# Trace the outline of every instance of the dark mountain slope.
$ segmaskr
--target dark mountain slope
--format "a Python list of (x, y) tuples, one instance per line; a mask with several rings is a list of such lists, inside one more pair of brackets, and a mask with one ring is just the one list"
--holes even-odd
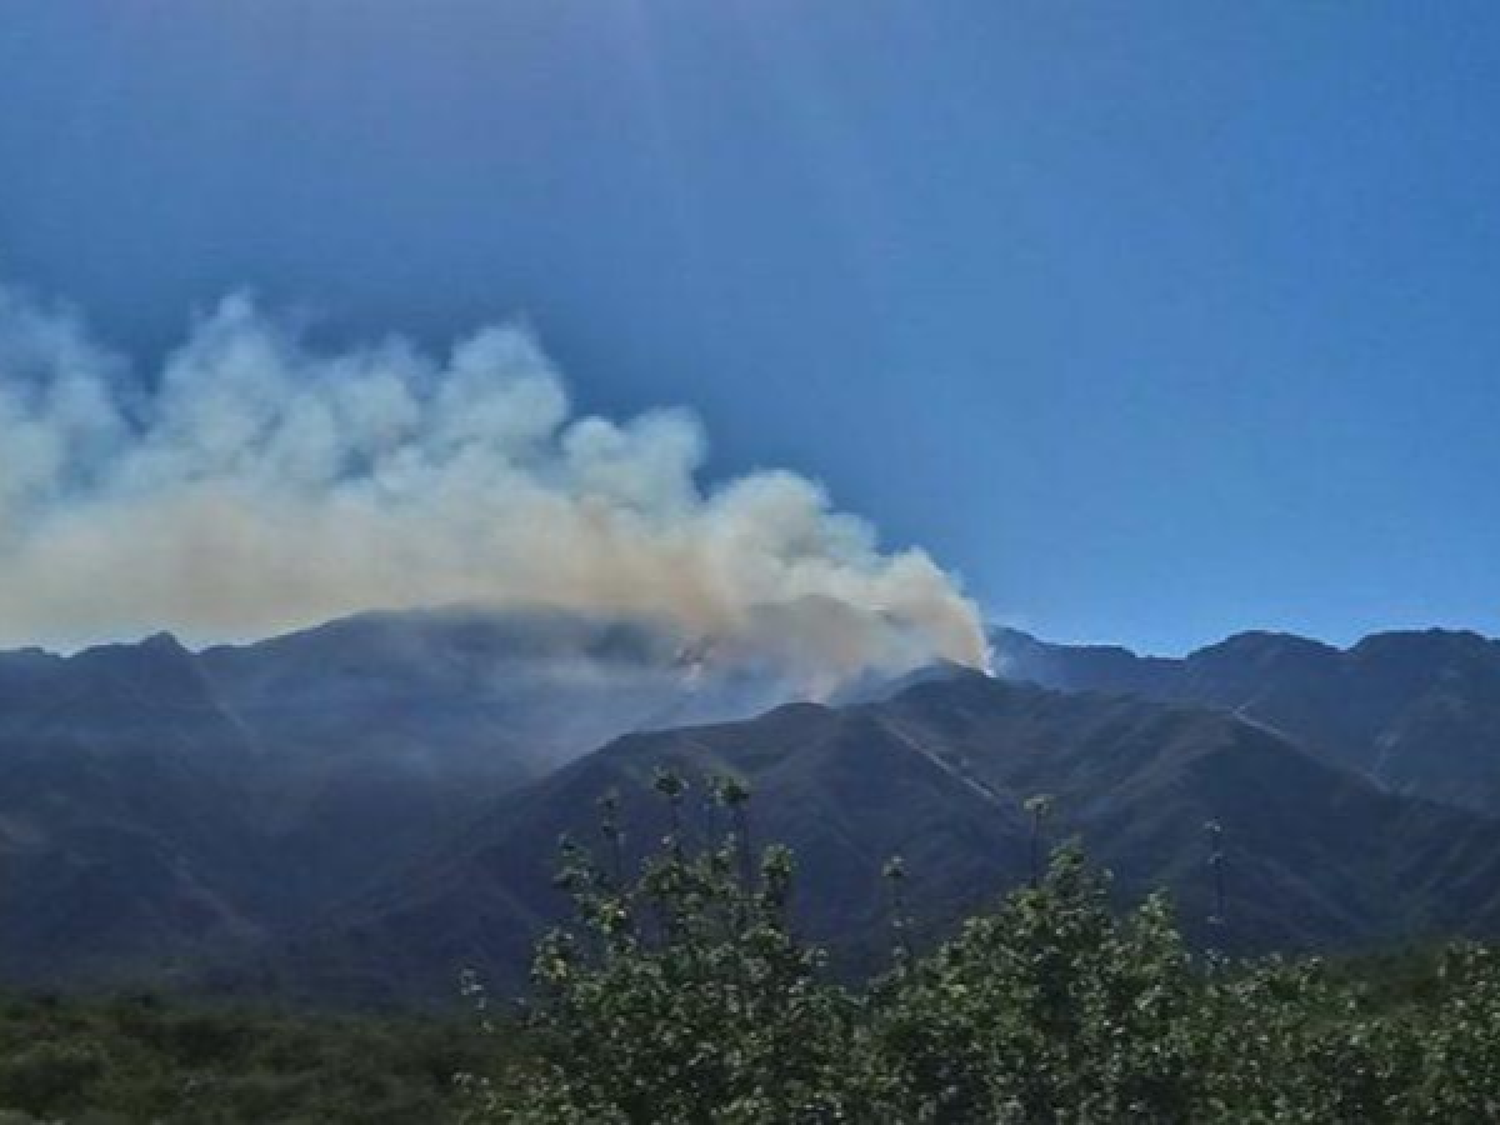
[(1500, 814), (1500, 643), (1467, 632), (1390, 633), (1369, 637), (1346, 651), (1280, 634), (1246, 633), (1178, 660), (1138, 657), (1124, 649), (1050, 645), (1016, 631), (1001, 630), (992, 638), (1002, 674), (1062, 690), (1100, 690), (1221, 708), (1279, 730), (1333, 762), (1356, 770), (1397, 791)]
[(504, 613), (447, 610), (357, 617), (258, 644), (190, 652), (168, 636), (93, 649), (65, 658), (31, 650), (0, 655), (0, 975), (33, 983), (150, 975), (296, 926), (426, 851), (495, 797), (626, 731), (645, 725), (749, 714), (785, 697), (786, 685), (758, 669), (704, 667), (687, 660), (676, 637), (639, 623), (546, 612)]
[[(561, 906), (550, 880), (559, 834), (593, 837), (594, 799), (613, 786), (626, 797), (633, 846), (643, 850), (664, 828), (649, 782), (656, 765), (743, 775), (756, 785), (755, 834), (794, 845), (806, 870), (800, 911), (807, 929), (857, 959), (882, 943), (884, 898), (875, 873), (893, 852), (908, 857), (913, 910), (937, 926), (1028, 874), (1024, 798), (1043, 791), (1059, 798), (1051, 836), (1080, 831), (1129, 898), (1162, 881), (1179, 891), (1190, 930), (1208, 913), (1203, 822), (1222, 820), (1231, 845), (1231, 940), (1243, 947), (1361, 944), (1424, 931), (1489, 931), (1500, 877), (1500, 841), (1489, 819), (1380, 791), (1347, 765), (1397, 788), (1470, 799), (1489, 782), (1494, 644), (1464, 633), (1375, 638), (1344, 653), (1294, 639), (1247, 635), (1180, 662), (1139, 660), (1118, 649), (1078, 654), (1017, 637), (1005, 658), (1014, 672), (1020, 651), (1034, 676), (1193, 702), (1158, 703), (1112, 694), (1063, 694), (938, 667), (897, 682), (852, 685), (838, 707), (784, 706), (753, 721), (682, 727), (763, 707), (789, 690), (768, 667), (717, 664), (649, 626), (548, 614), (371, 614), (261, 644), (191, 653), (167, 636), (60, 657), (32, 651), (0, 655), (0, 974), (33, 983), (156, 978), (277, 948), (266, 963), (312, 994), (449, 996), (455, 966), (477, 963), (514, 985), (532, 937)], [(554, 764), (631, 729), (677, 727), (628, 737), (553, 773)], [(1278, 732), (1296, 730), (1319, 755), (1302, 752)]]
[(192, 655), (167, 636), (134, 645), (96, 649), (69, 660), (22, 653), (0, 661), (0, 962), (7, 975), (35, 981), (54, 981), (160, 967), (231, 940), (244, 940), (260, 932), (254, 917), (271, 912), (272, 898), (264, 890), (277, 876), (251, 845), (256, 835), (246, 816), (243, 768), (251, 749), (237, 723), (217, 704)]
[[(1190, 930), (1198, 931), (1210, 908), (1203, 826), (1209, 818), (1223, 823), (1231, 850), (1231, 942), (1238, 948), (1345, 946), (1393, 940), (1434, 929), (1491, 930), (1500, 919), (1493, 902), (1500, 878), (1500, 828), (1482, 817), (1395, 796), (1313, 759), (1276, 735), (1222, 713), (1100, 695), (1066, 695), (971, 675), (919, 684), (886, 701), (839, 710), (809, 705), (786, 706), (750, 722), (629, 736), (502, 802), (455, 843), (295, 944), (281, 966), (299, 989), (354, 998), (399, 994), (433, 999), (449, 995), (460, 966), (477, 966), (506, 989), (520, 986), (530, 940), (564, 904), (550, 881), (559, 836), (596, 839), (594, 802), (611, 789), (621, 794), (629, 838), (639, 850), (664, 831), (663, 812), (649, 790), (654, 769), (666, 765), (696, 779), (722, 772), (747, 778), (755, 787), (755, 833), (793, 846), (802, 869), (798, 914), (811, 936), (858, 952), (881, 942), (886, 905), (878, 874), (887, 857), (901, 853), (908, 861), (912, 909), (930, 922), (951, 919), (1027, 876), (1028, 828), (1020, 803), (1037, 792), (1057, 797), (1056, 833), (1079, 833), (1095, 857), (1116, 871), (1124, 898), (1163, 884), (1177, 892)], [(707, 830), (713, 813), (699, 804), (693, 822)]]

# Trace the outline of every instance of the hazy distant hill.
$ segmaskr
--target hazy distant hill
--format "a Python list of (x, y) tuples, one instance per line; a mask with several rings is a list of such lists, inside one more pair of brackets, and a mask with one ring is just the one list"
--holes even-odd
[[(798, 915), (812, 936), (863, 954), (885, 942), (886, 906), (878, 872), (891, 854), (907, 857), (913, 911), (930, 922), (952, 918), (1028, 874), (1024, 798), (1043, 792), (1058, 798), (1054, 833), (1081, 833), (1093, 855), (1114, 869), (1124, 898), (1163, 884), (1177, 892), (1189, 931), (1199, 931), (1211, 906), (1203, 825), (1221, 821), (1230, 844), (1230, 941), (1238, 948), (1350, 946), (1438, 930), (1492, 930), (1500, 921), (1500, 825), (1470, 813), (1389, 795), (1352, 774), (1325, 765), (1275, 735), (1222, 713), (1101, 695), (1070, 695), (964, 674), (917, 684), (890, 699), (839, 710), (807, 704), (783, 707), (753, 721), (626, 737), (541, 782), (503, 799), (451, 845), (290, 948), (283, 963), (297, 987), (316, 995), (442, 997), (464, 964), (480, 967), (504, 988), (521, 984), (530, 938), (563, 905), (550, 880), (559, 836), (595, 840), (594, 801), (608, 790), (620, 792), (637, 847), (659, 838), (665, 825), (649, 787), (654, 768), (664, 764), (697, 778), (718, 771), (752, 781), (756, 834), (791, 844), (801, 867)], [(700, 805), (695, 821), (706, 830), (712, 815)]]
[(496, 614), (455, 611), (365, 615), (261, 643), (192, 653), (168, 636), (92, 649), (68, 658), (32, 651), (0, 654), (0, 971), (14, 979), (41, 980), (156, 973), (193, 964), (204, 953), (259, 940), (357, 891), (455, 829), (482, 803), (629, 729), (752, 713), (785, 698), (786, 686), (756, 668), (704, 669), (672, 636), (639, 623), (546, 612)]
[(1001, 630), (992, 637), (1001, 673), (1063, 690), (1122, 692), (1225, 709), (1279, 730), (1333, 762), (1358, 770), (1390, 789), (1500, 814), (1500, 643), (1469, 632), (1432, 631), (1378, 634), (1344, 650), (1294, 636), (1248, 632), (1180, 659), (1142, 658), (1120, 647), (1051, 645), (1014, 630)]
[(1007, 672), (1064, 686), (1130, 694), (1058, 692), (947, 667), (851, 684), (828, 705), (779, 705), (793, 692), (771, 665), (724, 661), (653, 626), (551, 613), (368, 614), (259, 644), (191, 652), (167, 636), (60, 657), (34, 651), (0, 654), (0, 974), (29, 983), (201, 978), (259, 988), (267, 975), (313, 998), (445, 999), (460, 965), (482, 966), (504, 987), (520, 982), (530, 941), (563, 904), (550, 883), (560, 833), (592, 838), (595, 800), (610, 787), (622, 791), (638, 849), (662, 833), (648, 778), (659, 763), (695, 776), (730, 771), (754, 782), (756, 835), (793, 844), (805, 871), (798, 908), (804, 925), (857, 966), (885, 944), (880, 865), (899, 851), (910, 864), (912, 908), (933, 929), (1027, 874), (1026, 796), (1057, 796), (1052, 838), (1078, 831), (1131, 897), (1161, 882), (1178, 891), (1190, 933), (1208, 913), (1204, 821), (1223, 821), (1231, 847), (1231, 941), (1241, 947), (1357, 945), (1426, 931), (1492, 931), (1500, 882), (1500, 827), (1489, 817), (1383, 790), (1369, 779), (1483, 806), (1490, 776), (1494, 644), (1464, 634), (1376, 637), (1345, 653), (1290, 638), (1240, 637), (1183, 661), (1144, 661), (1120, 650), (1062, 650), (1013, 633), (997, 638)]

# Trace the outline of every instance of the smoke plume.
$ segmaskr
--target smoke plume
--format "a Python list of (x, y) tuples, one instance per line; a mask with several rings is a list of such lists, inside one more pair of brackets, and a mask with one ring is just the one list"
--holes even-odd
[(400, 337), (330, 353), (239, 297), (224, 300), (154, 372), (139, 372), (95, 341), (76, 317), (0, 292), (0, 643), (63, 646), (169, 629), (192, 641), (255, 638), (366, 609), (469, 603), (506, 607), (539, 605), (661, 620), (713, 647), (785, 654), (835, 673), (910, 665), (936, 657), (980, 665), (986, 655), (977, 613), (952, 580), (921, 550), (882, 551), (868, 522), (834, 510), (819, 485), (788, 471), (761, 471), (710, 487), (700, 484), (705, 438), (691, 413), (657, 410), (622, 422), (573, 415), (563, 380), (526, 330), (513, 326), (485, 327), (437, 358)]

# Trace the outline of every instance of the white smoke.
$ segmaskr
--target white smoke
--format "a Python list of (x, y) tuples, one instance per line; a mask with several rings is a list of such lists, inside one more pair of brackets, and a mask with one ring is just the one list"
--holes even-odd
[(512, 326), (484, 328), (438, 359), (400, 338), (329, 354), (241, 298), (230, 298), (197, 324), (184, 344), (147, 378), (95, 342), (76, 318), (0, 291), (0, 643), (69, 646), (168, 628), (195, 641), (253, 638), (362, 610), (453, 603), (554, 606), (659, 619), (717, 645), (777, 648), (837, 672), (945, 658), (980, 665), (986, 653), (978, 614), (953, 581), (920, 550), (881, 552), (869, 523), (832, 510), (820, 486), (788, 471), (757, 472), (708, 489), (699, 483), (705, 439), (693, 415), (672, 409), (619, 422), (573, 415), (562, 379), (526, 330)]

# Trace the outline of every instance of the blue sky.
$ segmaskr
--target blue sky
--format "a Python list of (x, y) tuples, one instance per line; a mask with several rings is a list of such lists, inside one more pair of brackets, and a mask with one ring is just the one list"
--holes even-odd
[(330, 335), (401, 329), (435, 340), (514, 313), (531, 319), (588, 408), (620, 413), (680, 402), (700, 412), (713, 439), (715, 473), (784, 464), (824, 480), (842, 505), (874, 517), (892, 543), (919, 542), (959, 572), (990, 612), (1048, 635), (1178, 651), (1243, 628), (1289, 629), (1344, 642), (1372, 629), (1447, 624), (1500, 633), (1500, 441), (1500, 9), (1485, 3), (1015, 3), (992, 0), (428, 0), (261, 0), (207, 4), (53, 0), (0, 6), (0, 277), (78, 303), (109, 339), (146, 357), (179, 337), (190, 312), (247, 285), (276, 306), (311, 313)]

